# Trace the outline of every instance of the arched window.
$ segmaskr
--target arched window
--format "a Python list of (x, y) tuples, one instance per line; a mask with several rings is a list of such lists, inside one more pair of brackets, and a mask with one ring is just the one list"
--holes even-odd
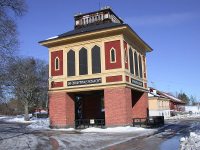
[(83, 48), (82, 48), (81, 49), (79, 52), (79, 74), (82, 75), (88, 74), (88, 68), (87, 53), (87, 49)]
[(110, 51), (110, 61), (111, 63), (115, 63), (116, 61), (116, 51), (113, 47)]
[(92, 49), (92, 72), (93, 74), (97, 73), (101, 73), (101, 60), (100, 47), (99, 47), (95, 45)]
[(139, 76), (138, 67), (138, 57), (136, 51), (134, 54), (135, 66), (135, 70), (136, 76)]
[(140, 74), (140, 78), (144, 77), (143, 76), (142, 65), (142, 60), (140, 55), (139, 58), (139, 66)]
[(59, 70), (60, 68), (60, 62), (58, 57), (56, 57), (55, 60), (55, 70)]
[(70, 50), (67, 54), (67, 75), (70, 76), (75, 76), (75, 52), (72, 50)]
[(131, 48), (129, 49), (129, 53), (130, 67), (130, 71), (133, 75), (134, 74), (134, 70), (133, 57), (133, 52)]

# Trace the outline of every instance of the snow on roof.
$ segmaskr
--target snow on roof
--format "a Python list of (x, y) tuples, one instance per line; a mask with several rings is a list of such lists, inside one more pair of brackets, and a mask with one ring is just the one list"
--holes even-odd
[(58, 38), (58, 36), (54, 36), (47, 39), (48, 40)]
[(149, 88), (148, 97), (158, 97), (165, 98), (165, 97), (159, 94), (159, 91), (153, 88)]
[(183, 104), (183, 101), (179, 99), (174, 96), (164, 92), (162, 92), (163, 95), (173, 100), (174, 101), (178, 102), (182, 102)]
[(149, 91), (148, 96), (150, 97), (155, 96), (156, 97), (167, 98), (175, 102), (185, 103), (183, 101), (168, 93), (160, 91), (154, 88), (150, 87), (149, 86)]

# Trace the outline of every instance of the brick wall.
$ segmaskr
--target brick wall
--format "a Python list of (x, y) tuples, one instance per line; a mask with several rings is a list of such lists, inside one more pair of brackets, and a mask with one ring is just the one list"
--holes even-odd
[(143, 92), (134, 91), (133, 89), (132, 94), (132, 118), (146, 118), (148, 114), (148, 97), (147, 93)]
[(127, 125), (131, 125), (132, 123), (131, 103), (131, 89), (123, 87), (119, 87), (115, 88), (108, 88), (104, 90), (104, 96), (105, 112), (105, 116), (106, 126), (112, 126)]
[(54, 92), (49, 94), (49, 107), (50, 125), (52, 127), (74, 127), (74, 123), (75, 115), (73, 96), (64, 92)]

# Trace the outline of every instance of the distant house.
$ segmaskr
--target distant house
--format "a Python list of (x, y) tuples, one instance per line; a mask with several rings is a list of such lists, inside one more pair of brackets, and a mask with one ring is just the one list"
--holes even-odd
[(184, 109), (185, 103), (181, 100), (177, 98), (172, 95), (165, 92), (162, 92), (154, 88), (151, 88), (150, 86), (148, 95), (149, 111), (149, 116), (164, 116), (166, 118), (174, 115), (178, 112), (180, 112), (184, 111)]

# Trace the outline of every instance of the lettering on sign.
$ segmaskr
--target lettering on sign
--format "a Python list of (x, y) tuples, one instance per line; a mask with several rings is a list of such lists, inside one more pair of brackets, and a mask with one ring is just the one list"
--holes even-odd
[(139, 86), (143, 87), (143, 82), (136, 80), (131, 78), (131, 83)]
[(68, 81), (67, 84), (69, 86), (75, 86), (82, 85), (95, 84), (102, 83), (102, 79), (100, 78), (94, 78), (90, 79), (76, 80)]

